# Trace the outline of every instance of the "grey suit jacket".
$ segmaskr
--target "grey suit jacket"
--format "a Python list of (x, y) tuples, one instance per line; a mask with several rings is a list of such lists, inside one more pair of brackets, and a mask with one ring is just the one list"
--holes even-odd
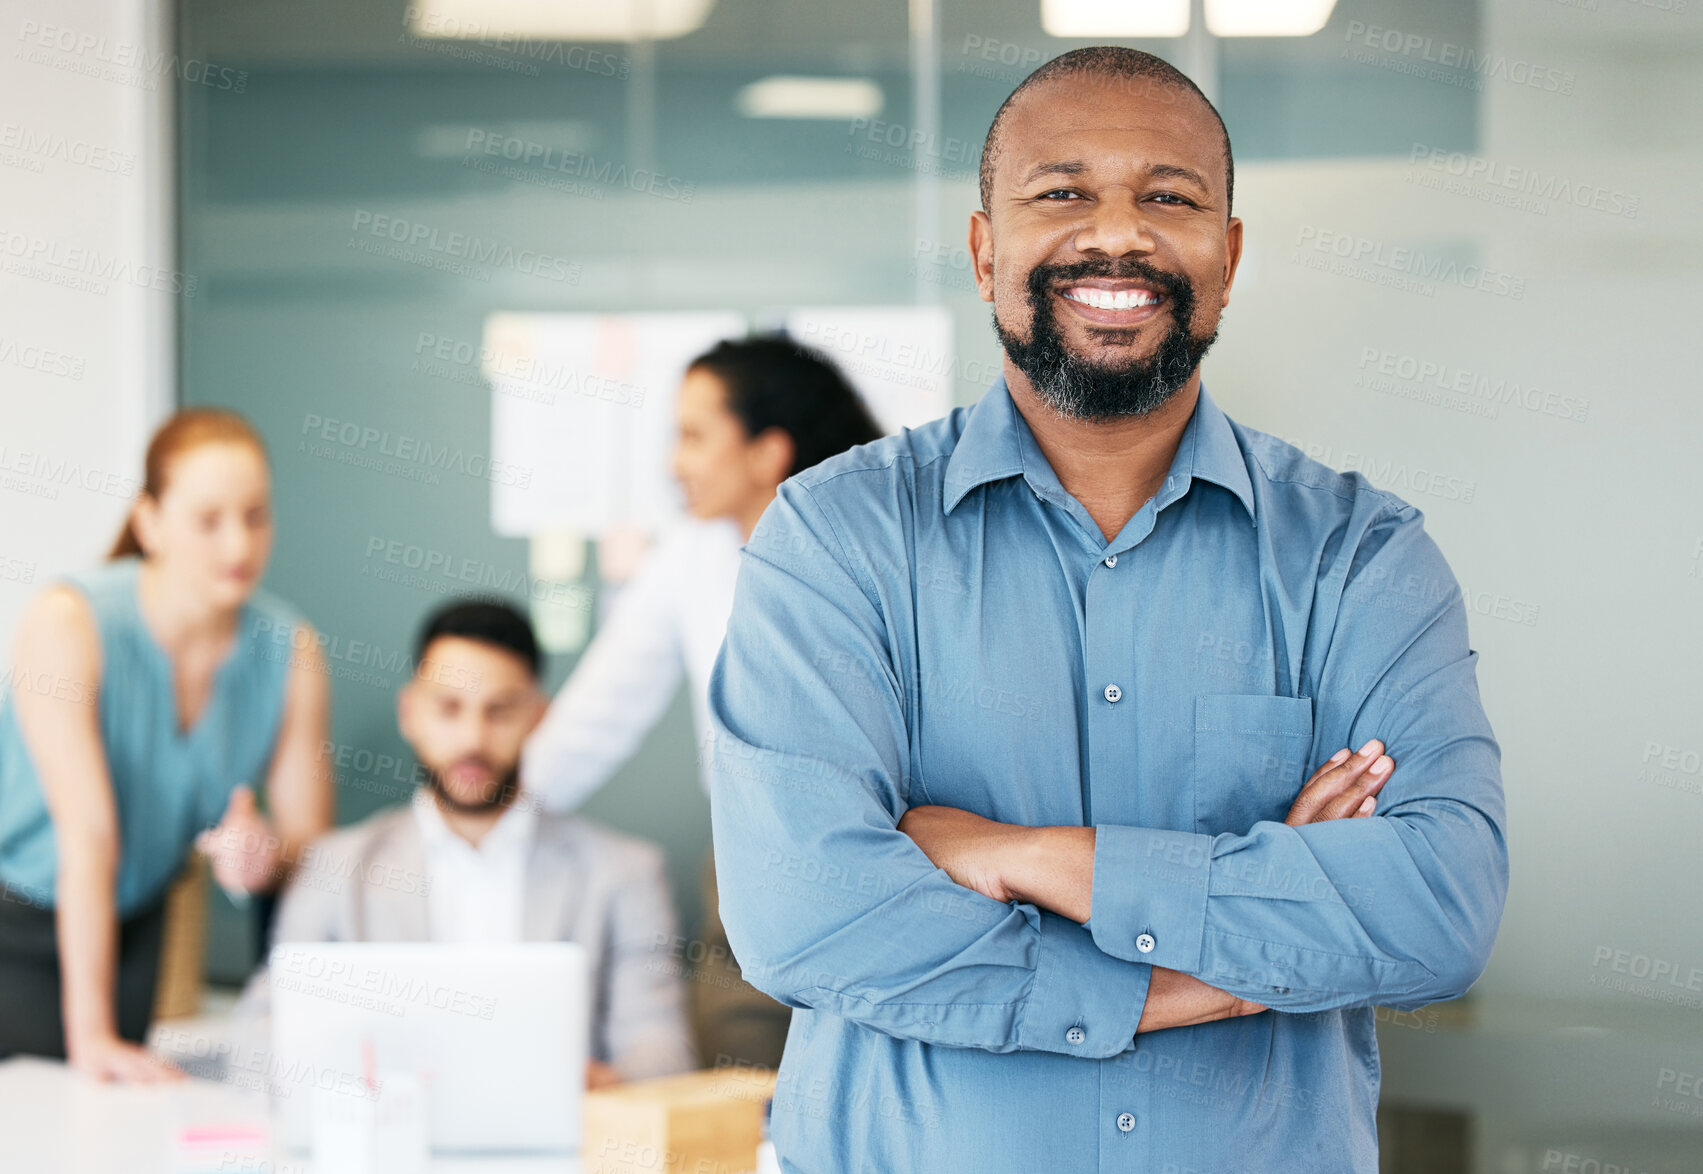
[[(683, 943), (679, 937), (662, 851), (651, 843), (621, 834), (577, 816), (541, 813), (527, 874), (523, 928), (526, 941), (575, 941), (588, 951), (592, 981), (591, 1052), (631, 1080), (690, 1070), (695, 1062), (684, 1010)], [(413, 811), (405, 804), (324, 836), (307, 850), (278, 907), (273, 942), (359, 941), (402, 942), (429, 940), (425, 849)]]

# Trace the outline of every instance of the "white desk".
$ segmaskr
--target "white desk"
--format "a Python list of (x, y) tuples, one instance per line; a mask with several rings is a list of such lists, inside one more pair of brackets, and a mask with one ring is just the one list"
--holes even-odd
[[(150, 1086), (107, 1085), (84, 1078), (61, 1063), (26, 1056), (0, 1062), (0, 1169), (30, 1174), (185, 1174), (218, 1171), (222, 1174), (313, 1174), (306, 1154), (259, 1155), (231, 1152), (223, 1162), (217, 1153), (190, 1161), (179, 1159), (178, 1138), (183, 1129), (262, 1124), (269, 1118), (266, 1094), (200, 1079)], [(568, 1157), (437, 1158), (430, 1167), (435, 1174), (579, 1174), (579, 1161)]]

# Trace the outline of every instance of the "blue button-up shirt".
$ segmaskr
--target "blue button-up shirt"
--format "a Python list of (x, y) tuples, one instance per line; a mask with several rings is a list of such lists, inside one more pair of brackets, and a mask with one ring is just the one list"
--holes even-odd
[[(773, 1138), (786, 1171), (1140, 1171), (1149, 1174), (1374, 1174), (1379, 1067), (1373, 1007), (1409, 1009), (1462, 994), (1486, 966), (1508, 881), (1498, 747), (1480, 704), (1461, 590), (1415, 509), (1355, 474), (1337, 474), (1275, 438), (1235, 424), (1201, 391), (1163, 485), (1110, 542), (1060, 483), (1000, 381), (973, 407), (840, 455), (785, 482), (746, 546), (729, 630), (712, 679), (715, 853), (727, 936), (751, 983), (795, 1008), (773, 1106)], [(894, 825), (909, 805), (946, 804), (1010, 824), (1096, 827), (1091, 921), (1084, 925), (1024, 903), (1002, 904), (956, 884)], [(1281, 821), (1306, 778), (1332, 753), (1377, 737), (1397, 762), (1374, 816), (1292, 828)], [(1152, 966), (1172, 968), (1273, 1009), (1251, 1016), (1137, 1035)]]

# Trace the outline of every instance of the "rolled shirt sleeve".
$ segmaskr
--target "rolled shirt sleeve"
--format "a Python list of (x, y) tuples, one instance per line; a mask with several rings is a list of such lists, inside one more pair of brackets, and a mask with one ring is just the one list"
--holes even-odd
[(721, 911), (731, 945), (750, 983), (790, 1006), (823, 1010), (891, 1036), (994, 1052), (1034, 1050), (1102, 1059), (1130, 1049), (1145, 1001), (1150, 967), (1100, 950), (1085, 927), (1029, 905), (1000, 903), (953, 883), (896, 825), (909, 803), (907, 709), (876, 593), (861, 586), (828, 518), (806, 488), (795, 481), (785, 483), (746, 546), (733, 617), (709, 687), (714, 739), (713, 826)]
[[(1373, 816), (1295, 827), (1269, 821), (1212, 835), (1111, 825), (1097, 828), (1091, 927), (1096, 944), (1110, 955), (1173, 968), (1275, 1009), (1310, 1012), (1377, 1003), (1405, 1009), (1460, 996), (1484, 971), (1509, 883), (1499, 750), (1479, 699), (1463, 594), (1415, 508), (1386, 509), (1367, 526), (1346, 569), (1334, 619), (1314, 628), (1329, 633), (1313, 688), (1321, 730), (1347, 732), (1342, 744), (1355, 748), (1379, 738), (1396, 764)], [(1337, 747), (1314, 745), (1322, 760)]]

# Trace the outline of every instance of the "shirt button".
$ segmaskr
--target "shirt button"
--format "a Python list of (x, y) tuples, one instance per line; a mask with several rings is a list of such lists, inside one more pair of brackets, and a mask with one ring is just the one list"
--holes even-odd
[(1073, 1026), (1067, 1030), (1066, 1035), (1067, 1042), (1073, 1045), (1078, 1045), (1083, 1043), (1086, 1039), (1086, 1035), (1083, 1029), (1078, 1026)]
[(1116, 703), (1121, 699), (1122, 693), (1118, 685), (1114, 684), (1110, 684), (1105, 687), (1104, 694), (1106, 700), (1111, 703)]
[(1108, 568), (1115, 568), (1118, 560), (1118, 556), (1114, 554), (1104, 558), (1104, 565)]
[(1156, 939), (1149, 933), (1142, 933), (1136, 938), (1135, 943), (1137, 950), (1143, 953), (1151, 953), (1156, 947)]
[(1120, 1114), (1116, 1120), (1117, 1127), (1121, 1132), (1128, 1133), (1134, 1129), (1136, 1123), (1135, 1118), (1131, 1113), (1126, 1112)]

